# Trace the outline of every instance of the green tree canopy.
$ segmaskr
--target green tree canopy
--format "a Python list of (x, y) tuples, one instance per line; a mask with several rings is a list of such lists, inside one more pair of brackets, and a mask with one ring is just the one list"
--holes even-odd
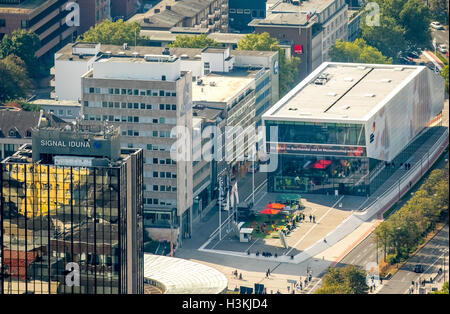
[[(424, 2), (420, 0), (374, 0), (371, 2), (376, 2), (380, 7), (379, 25), (368, 25), (365, 17), (369, 14), (369, 10), (366, 11), (361, 20), (361, 31), (362, 37), (368, 44), (377, 48), (384, 56), (396, 58), (400, 52), (411, 46), (421, 48), (426, 47), (430, 44), (431, 36), (429, 25), (431, 16), (430, 11)], [(368, 2), (367, 6), (372, 5)]]
[(180, 35), (176, 36), (176, 40), (169, 45), (169, 47), (190, 48), (196, 48), (217, 47), (221, 47), (221, 44), (214, 40), (209, 38), (205, 35), (201, 34), (203, 35), (192, 36), (186, 35)]
[(28, 92), (33, 86), (31, 81), (28, 76), (25, 63), (18, 57), (14, 55), (10, 55), (0, 61), (0, 102), (4, 102), (10, 100), (27, 97), (26, 96)]
[(364, 63), (387, 64), (392, 64), (392, 58), (388, 58), (382, 55), (382, 53), (375, 48), (370, 46), (361, 38), (357, 38), (354, 42), (348, 42), (341, 39), (337, 40), (333, 46), (331, 46), (329, 53), (332, 61), (337, 62), (345, 62)]
[(449, 0), (428, 0), (430, 11), (433, 18), (447, 25), (449, 21)]
[(88, 42), (100, 43), (104, 44), (121, 45), (127, 43), (130, 45), (135, 45), (135, 39), (137, 45), (143, 44), (145, 42), (145, 38), (140, 35), (141, 26), (136, 22), (132, 23), (125, 23), (122, 19), (115, 22), (106, 19), (90, 29), (82, 35), (78, 37), (78, 40)]
[(0, 59), (5, 58), (10, 55), (14, 55), (20, 58), (25, 64), (29, 74), (34, 77), (38, 76), (39, 72), (39, 64), (36, 59), (35, 54), (40, 47), (41, 46), (39, 38), (34, 32), (23, 30), (16, 30), (9, 36), (5, 35), (0, 43)]
[(322, 287), (317, 290), (315, 294), (367, 294), (369, 289), (366, 282), (366, 272), (352, 265), (349, 265), (343, 268), (330, 268), (327, 274), (323, 278), (323, 282)]
[(257, 34), (248, 34), (237, 43), (237, 49), (240, 50), (267, 51), (279, 51), (279, 86), (280, 98), (294, 87), (297, 82), (298, 74), (298, 67), (300, 62), (300, 58), (296, 57), (287, 58), (284, 49), (280, 47), (278, 41), (270, 36), (267, 32)]
[(442, 70), (440, 74), (445, 80), (445, 88), (448, 93), (449, 91), (449, 65), (447, 64)]

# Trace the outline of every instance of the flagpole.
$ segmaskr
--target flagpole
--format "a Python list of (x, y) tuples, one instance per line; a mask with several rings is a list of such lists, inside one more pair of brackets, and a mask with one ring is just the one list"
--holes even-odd
[(222, 177), (219, 182), (219, 239), (220, 241), (222, 237), (221, 234), (221, 215), (222, 197)]

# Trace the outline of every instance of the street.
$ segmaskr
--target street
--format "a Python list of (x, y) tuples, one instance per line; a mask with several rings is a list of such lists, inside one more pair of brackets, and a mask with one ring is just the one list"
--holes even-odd
[[(448, 261), (449, 235), (449, 229), (448, 224), (415, 255), (408, 260), (408, 262), (403, 265), (392, 278), (384, 283), (382, 289), (377, 293), (384, 294), (404, 294), (409, 292), (408, 290), (411, 286), (412, 282), (419, 282), (419, 280), (424, 280), (429, 281), (432, 276), (437, 273), (438, 269), (443, 267), (443, 254), (444, 254), (446, 261)], [(414, 273), (414, 267), (418, 264), (423, 265), (424, 273)], [(448, 262), (446, 264), (448, 268)]]

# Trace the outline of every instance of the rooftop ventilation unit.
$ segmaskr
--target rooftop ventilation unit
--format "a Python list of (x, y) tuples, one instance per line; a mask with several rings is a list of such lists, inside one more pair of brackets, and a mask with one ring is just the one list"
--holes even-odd
[(350, 109), (350, 105), (346, 105), (342, 107), (343, 110), (347, 110)]
[(393, 80), (386, 78), (384, 79), (382, 79), (381, 82), (388, 83), (389, 83)]
[(403, 71), (403, 67), (396, 67), (392, 70), (397, 71)]
[(169, 62), (174, 60), (174, 56), (161, 55), (157, 55), (147, 54), (144, 57), (145, 61), (150, 62)]
[(344, 78), (344, 81), (348, 82), (352, 82), (353, 80), (353, 78), (351, 77), (348, 77)]
[(290, 108), (287, 110), (294, 111), (298, 110), (298, 108), (291, 108), (293, 107)]
[(337, 95), (338, 94), (334, 92), (330, 92), (326, 94), (329, 96), (333, 96), (333, 97)]
[(365, 70), (367, 68), (364, 66), (357, 66), (357, 69)]
[(367, 97), (375, 97), (375, 94), (369, 93), (368, 93), (363, 96)]
[(314, 84), (317, 85), (325, 85), (327, 81), (326, 79), (318, 78), (314, 80)]
[(211, 86), (216, 86), (216, 83), (213, 81), (208, 84)]

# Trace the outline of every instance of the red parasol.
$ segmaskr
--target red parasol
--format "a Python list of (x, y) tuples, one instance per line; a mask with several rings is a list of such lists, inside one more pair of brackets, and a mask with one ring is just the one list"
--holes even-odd
[(265, 209), (261, 211), (260, 210), (260, 214), (267, 214), (274, 215), (279, 213), (281, 211), (276, 209), (271, 208), (267, 208)]
[(278, 203), (271, 203), (267, 205), (266, 208), (280, 209), (284, 209), (282, 208), (286, 207), (286, 205)]

